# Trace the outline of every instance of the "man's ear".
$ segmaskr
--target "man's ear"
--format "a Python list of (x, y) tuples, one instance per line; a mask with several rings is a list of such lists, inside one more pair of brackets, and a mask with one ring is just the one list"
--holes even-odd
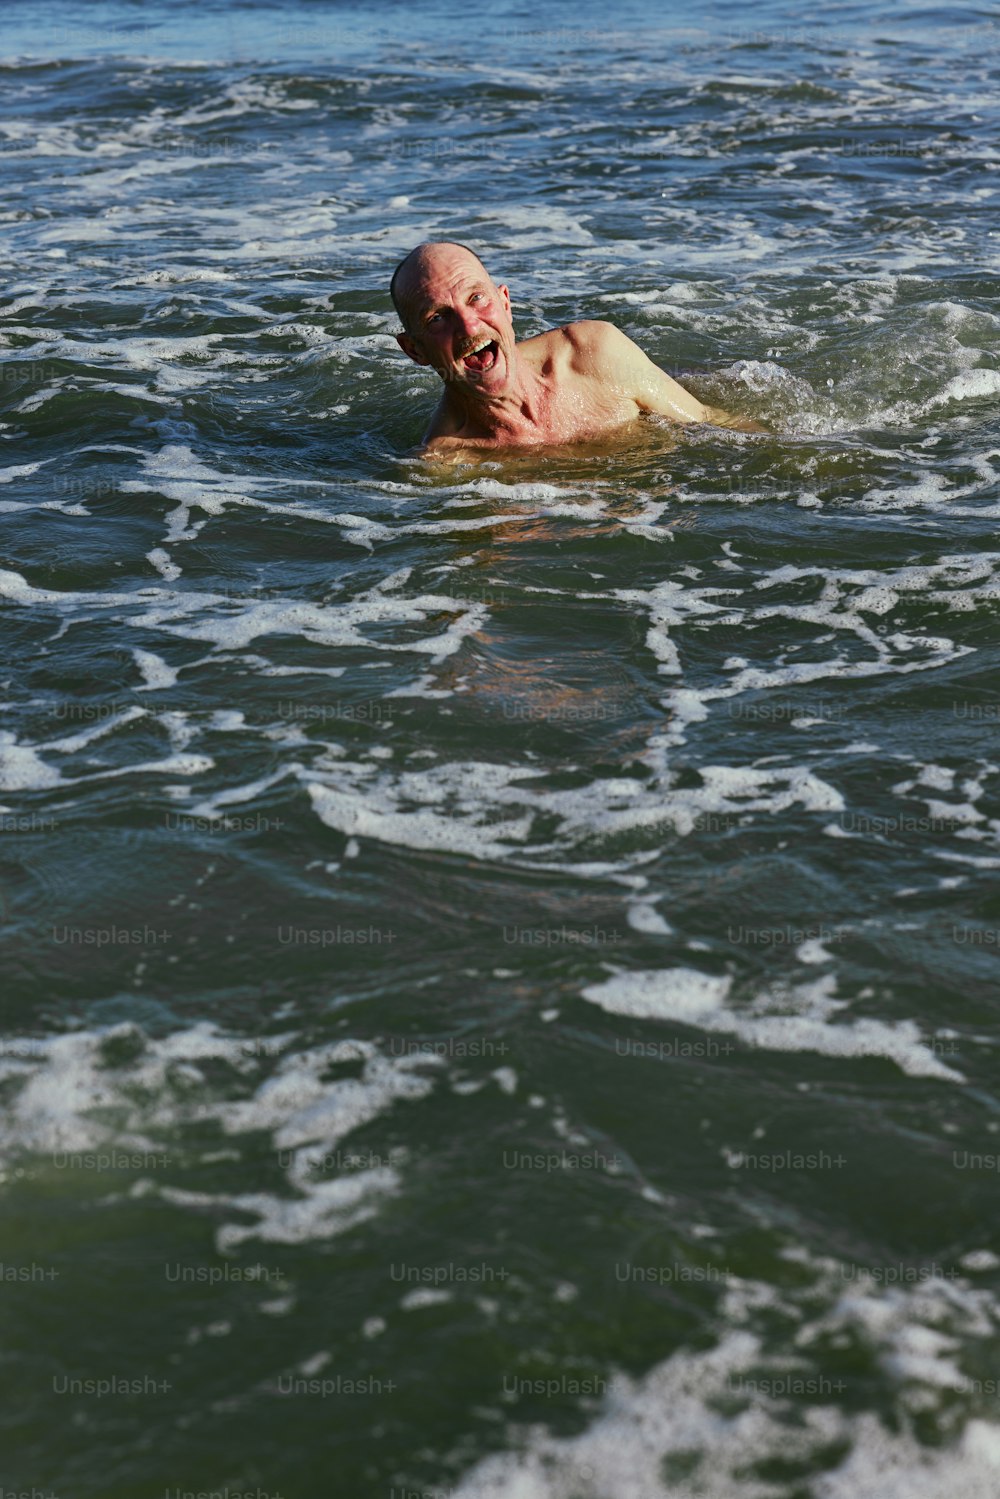
[(496, 290), (500, 293), (507, 315), (511, 316), (511, 301), (507, 285), (498, 285)]
[(396, 335), (396, 340), (400, 348), (407, 354), (410, 359), (419, 365), (425, 366), (429, 365), (431, 361), (422, 351), (416, 340), (409, 333), (403, 332)]

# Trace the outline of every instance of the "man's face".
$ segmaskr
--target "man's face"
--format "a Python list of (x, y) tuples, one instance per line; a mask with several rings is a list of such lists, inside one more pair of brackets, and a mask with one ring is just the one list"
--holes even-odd
[(494, 394), (506, 387), (512, 373), (512, 356), (515, 343), (507, 286), (495, 286), (474, 257), (457, 248), (443, 248), (430, 254), (407, 278), (401, 296), (409, 331), (396, 336), (401, 348), (418, 364), (432, 366), (445, 382), (458, 382), (471, 391)]

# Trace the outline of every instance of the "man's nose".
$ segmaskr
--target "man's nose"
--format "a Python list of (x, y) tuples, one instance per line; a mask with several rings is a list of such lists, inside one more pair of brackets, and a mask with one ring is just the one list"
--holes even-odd
[(455, 310), (459, 328), (464, 337), (468, 337), (475, 332), (479, 324), (479, 317), (476, 310), (468, 307), (460, 307)]

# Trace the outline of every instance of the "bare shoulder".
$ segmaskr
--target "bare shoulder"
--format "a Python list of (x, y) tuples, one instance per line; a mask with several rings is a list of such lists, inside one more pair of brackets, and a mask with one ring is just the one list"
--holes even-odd
[(620, 338), (625, 338), (612, 324), (594, 320), (580, 320), (543, 331), (518, 343), (518, 352), (538, 370), (554, 364), (571, 363), (575, 369), (578, 361), (596, 353), (616, 335)]
[(614, 324), (606, 320), (584, 319), (567, 325), (557, 330), (567, 345), (573, 369), (582, 374), (607, 376), (633, 353), (638, 351), (630, 339)]
[(634, 396), (640, 408), (683, 423), (704, 422), (749, 432), (766, 431), (754, 420), (705, 405), (651, 360), (633, 340), (613, 323), (603, 320), (584, 320), (560, 330), (570, 337), (575, 351), (574, 368), (620, 386)]
[(591, 319), (585, 319), (565, 325), (560, 331), (568, 337), (574, 346), (582, 348), (597, 347), (626, 337), (616, 325), (607, 320)]
[(460, 430), (460, 424), (454, 412), (449, 406), (443, 394), (422, 437), (422, 444), (427, 445), (440, 439), (448, 439), (456, 436)]
[(603, 320), (585, 320), (566, 327), (575, 349), (573, 368), (581, 374), (598, 378), (605, 384), (619, 389), (635, 401), (639, 409), (666, 416), (678, 422), (708, 421), (707, 408), (650, 359), (646, 353), (624, 332), (613, 323)]

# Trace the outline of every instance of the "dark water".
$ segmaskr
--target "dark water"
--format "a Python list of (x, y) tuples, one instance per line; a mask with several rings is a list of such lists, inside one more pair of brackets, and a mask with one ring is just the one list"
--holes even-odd
[[(78, 1499), (218, 1493), (371, 1499), (994, 1499), (1000, 1482), (997, 1031), (1000, 843), (997, 255), (998, 21), (986, 7), (662, 8), (401, 6), (8, 3), (3, 7), (0, 454), (3, 607), (2, 850), (3, 1488)], [(433, 473), (410, 456), (436, 392), (396, 348), (387, 279), (398, 257), (425, 236), (470, 242), (511, 289), (521, 335), (579, 316), (611, 318), (702, 398), (760, 418), (773, 436), (646, 424), (604, 446)]]

